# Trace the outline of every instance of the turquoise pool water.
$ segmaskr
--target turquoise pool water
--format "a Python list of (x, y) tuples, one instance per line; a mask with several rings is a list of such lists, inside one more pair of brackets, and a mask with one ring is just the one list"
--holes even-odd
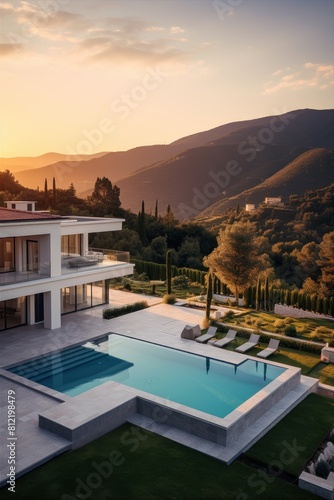
[[(10, 368), (12, 372), (71, 396), (79, 394), (110, 380), (114, 381), (219, 417), (224, 417), (255, 394), (285, 371), (285, 369), (254, 360), (247, 360), (238, 365), (227, 363), (204, 356), (197, 355), (111, 333), (105, 340), (72, 348)], [(205, 353), (206, 346), (202, 346)]]

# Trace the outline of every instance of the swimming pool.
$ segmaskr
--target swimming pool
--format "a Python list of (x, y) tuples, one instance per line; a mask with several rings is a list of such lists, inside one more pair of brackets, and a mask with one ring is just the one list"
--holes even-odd
[(114, 381), (182, 405), (222, 418), (229, 414), (282, 374), (285, 368), (250, 359), (244, 360), (238, 364), (232, 364), (209, 357), (195, 354), (116, 334), (111, 334), (103, 340), (64, 350), (57, 353), (9, 368), (9, 371), (71, 396), (78, 395), (108, 381)]

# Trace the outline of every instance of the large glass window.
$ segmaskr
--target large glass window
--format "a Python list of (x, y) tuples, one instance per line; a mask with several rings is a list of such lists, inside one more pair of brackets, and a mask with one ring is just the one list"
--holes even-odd
[(7, 272), (15, 270), (15, 247), (14, 238), (0, 238), (0, 272)]
[(27, 323), (27, 308), (26, 306), (27, 302), (26, 297), (20, 297), (18, 298), (4, 301), (0, 301), (0, 330), (3, 330), (23, 325)]
[(62, 289), (61, 294), (62, 314), (63, 314), (89, 308), (107, 303), (108, 301), (108, 280), (103, 280), (97, 282), (69, 287)]
[(66, 255), (75, 254), (81, 255), (81, 235), (79, 234), (75, 234), (71, 235), (66, 235), (62, 236), (61, 241), (61, 252)]

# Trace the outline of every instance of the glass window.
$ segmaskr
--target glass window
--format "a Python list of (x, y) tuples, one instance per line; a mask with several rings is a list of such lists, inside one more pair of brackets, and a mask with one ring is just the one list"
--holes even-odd
[(23, 325), (27, 323), (27, 316), (26, 297), (20, 297), (18, 298), (0, 302), (0, 330), (8, 329), (14, 327)]
[(68, 255), (71, 254), (77, 254), (81, 255), (81, 235), (79, 234), (75, 234), (73, 235), (66, 235), (62, 236), (61, 241), (61, 252)]
[(62, 314), (75, 311), (75, 288), (74, 286), (72, 287), (67, 287), (62, 289), (61, 294), (61, 304)]
[(15, 253), (14, 249), (15, 245), (14, 242), (14, 238), (0, 238), (0, 272), (7, 272), (15, 270)]
[(105, 303), (105, 281), (100, 281), (92, 283), (92, 304), (93, 306), (100, 305)]

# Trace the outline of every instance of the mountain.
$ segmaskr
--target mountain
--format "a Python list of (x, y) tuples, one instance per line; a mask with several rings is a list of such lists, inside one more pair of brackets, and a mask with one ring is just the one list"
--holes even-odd
[[(116, 183), (121, 189), (122, 206), (136, 212), (140, 209), (141, 200), (145, 200), (145, 209), (153, 211), (157, 198), (161, 212), (170, 204), (177, 218), (181, 220), (194, 217), (212, 205), (225, 201), (255, 187), (282, 170), (302, 154), (313, 149), (334, 146), (334, 110), (311, 110), (305, 109), (279, 115), (228, 125), (214, 130), (213, 135), (224, 133), (220, 138), (212, 140), (202, 146), (188, 149), (168, 159), (137, 171)], [(334, 172), (329, 170), (328, 176), (318, 179), (319, 187), (324, 186), (328, 178), (334, 179)], [(187, 142), (186, 138), (180, 141), (183, 145)], [(210, 135), (205, 131), (204, 135), (207, 139)]]
[(264, 197), (282, 197), (282, 202), (287, 201), (289, 196), (294, 194), (299, 195), (303, 195), (305, 191), (319, 189), (328, 186), (334, 182), (334, 148), (315, 148), (307, 151), (301, 154), (286, 166), (253, 188), (244, 191), (228, 199), (219, 201), (201, 212), (198, 218), (202, 220), (208, 217), (218, 216), (223, 213), (229, 208), (238, 206), (242, 207), (247, 203), (251, 203), (256, 205), (264, 201)]
[[(12, 173), (27, 169), (36, 169), (48, 165), (61, 161), (73, 161), (77, 159), (79, 155), (69, 155), (58, 153), (51, 152), (39, 156), (33, 157), (22, 157), (4, 158), (0, 158), (0, 171), (9, 169)], [(80, 155), (83, 159), (88, 160), (92, 158), (99, 157), (107, 153), (103, 152), (90, 155)]]
[[(49, 180), (49, 186), (55, 176), (57, 188), (68, 188), (72, 182), (78, 193), (90, 193), (97, 177), (108, 177), (113, 184), (117, 183), (121, 191), (121, 200), (123, 208), (138, 212), (144, 199), (146, 210), (153, 212), (157, 199), (161, 213), (165, 211), (169, 204), (179, 220), (195, 217), (204, 210), (215, 205), (217, 210), (221, 210), (228, 200), (250, 190), (257, 187), (296, 160), (304, 153), (321, 148), (328, 148), (334, 146), (334, 110), (322, 110), (302, 109), (281, 114), (227, 124), (205, 131), (181, 138), (167, 145), (142, 146), (125, 151), (102, 153), (100, 157), (91, 158), (85, 157), (83, 161), (71, 161), (63, 160), (31, 170), (17, 171), (14, 176), (22, 184), (32, 188), (43, 186), (45, 177)], [(288, 187), (282, 186), (282, 195), (289, 191)], [(317, 181), (324, 183), (327, 176)], [(263, 188), (270, 191), (270, 186)], [(302, 179), (299, 184), (304, 185)]]

